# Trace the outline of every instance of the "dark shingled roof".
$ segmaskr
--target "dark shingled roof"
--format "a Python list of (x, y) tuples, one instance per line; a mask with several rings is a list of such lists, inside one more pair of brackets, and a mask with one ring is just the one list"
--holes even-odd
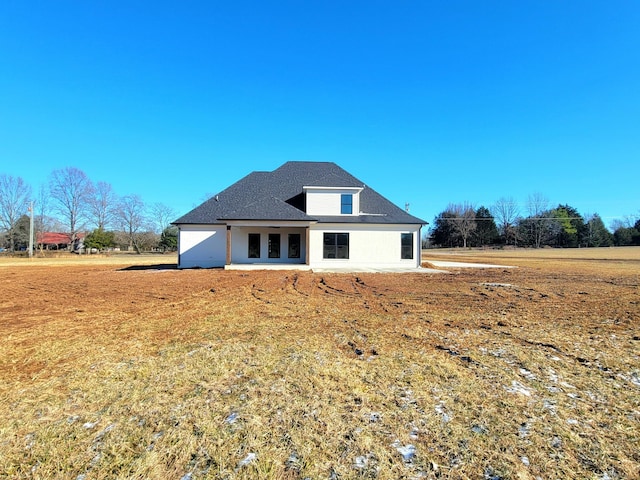
[[(173, 224), (222, 224), (232, 220), (277, 221), (310, 221), (342, 223), (428, 224), (425, 221), (413, 216), (396, 206), (334, 163), (326, 162), (288, 162), (272, 172), (253, 172), (176, 220)], [(360, 209), (364, 214), (356, 216), (309, 216), (303, 210), (303, 186), (328, 187), (355, 187), (364, 188), (360, 194)]]

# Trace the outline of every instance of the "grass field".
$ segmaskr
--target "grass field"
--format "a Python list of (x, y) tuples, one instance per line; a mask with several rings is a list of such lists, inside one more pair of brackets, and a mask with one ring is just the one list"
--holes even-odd
[(173, 256), (0, 260), (0, 417), (0, 478), (85, 479), (129, 478), (176, 479), (296, 479), (407, 478), (533, 479), (542, 478), (627, 479), (640, 478), (640, 248), (576, 250), (427, 251), (425, 258), (518, 266), (513, 269), (451, 269), (451, 274), (351, 274), (272, 271), (179, 270), (157, 266), (175, 263)]

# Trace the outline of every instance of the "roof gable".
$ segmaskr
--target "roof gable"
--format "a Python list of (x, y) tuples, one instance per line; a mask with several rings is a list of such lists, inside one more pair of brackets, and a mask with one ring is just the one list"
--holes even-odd
[[(328, 162), (298, 162), (290, 161), (271, 172), (253, 172), (173, 222), (177, 224), (219, 224), (231, 220), (276, 220), (336, 222), (427, 224), (424, 221), (407, 213), (334, 163)], [(328, 217), (309, 216), (302, 209), (304, 202), (301, 196), (304, 186), (333, 187), (356, 187), (363, 188), (360, 194), (360, 209), (363, 214), (350, 217), (334, 216)]]

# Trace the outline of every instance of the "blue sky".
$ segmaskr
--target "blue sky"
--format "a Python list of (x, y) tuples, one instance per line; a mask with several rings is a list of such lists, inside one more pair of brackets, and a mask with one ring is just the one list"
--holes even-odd
[(36, 190), (54, 170), (75, 165), (95, 181), (109, 182), (118, 195), (139, 194), (146, 203), (164, 202), (181, 215), (253, 170), (272, 170), (288, 160), (333, 161), (402, 207), (410, 202), (411, 213), (430, 222), (451, 202), (489, 206), (502, 197), (514, 197), (524, 212), (528, 195), (543, 194), (551, 206), (568, 203), (584, 215), (599, 213), (608, 226), (613, 219), (640, 214), (640, 3), (636, 1), (313, 1), (148, 1), (50, 1), (6, 0), (0, 3), (0, 173), (23, 177)]

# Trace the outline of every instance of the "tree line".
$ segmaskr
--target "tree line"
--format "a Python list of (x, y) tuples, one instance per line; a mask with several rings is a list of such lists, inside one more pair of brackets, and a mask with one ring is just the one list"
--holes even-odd
[(68, 249), (73, 251), (82, 235), (85, 248), (104, 250), (118, 247), (139, 252), (157, 249), (175, 250), (177, 246), (177, 228), (169, 224), (177, 216), (171, 207), (161, 203), (147, 204), (137, 194), (118, 196), (109, 183), (101, 181), (94, 182), (81, 170), (74, 166), (55, 170), (48, 176), (48, 182), (40, 187), (35, 195), (31, 186), (20, 177), (0, 174), (0, 247), (11, 252), (28, 249), (31, 232), (31, 216), (33, 220), (34, 237), (41, 238), (45, 232), (60, 232), (68, 235)]
[[(46, 232), (63, 232), (69, 236), (68, 249), (73, 250), (81, 233), (85, 234), (84, 247), (102, 250), (118, 247), (141, 252), (155, 249), (172, 250), (177, 249), (177, 228), (169, 224), (177, 215), (171, 207), (161, 203), (147, 204), (137, 194), (118, 196), (110, 184), (102, 181), (92, 182), (83, 171), (74, 166), (52, 171), (47, 183), (41, 186), (34, 198), (32, 187), (21, 178), (0, 173), (0, 248), (10, 251), (26, 250), (29, 244), (31, 215), (34, 219), (34, 232), (37, 239)], [(513, 198), (502, 197), (489, 207), (481, 206), (477, 208), (472, 203), (450, 204), (438, 214), (423, 241), (423, 247), (465, 247), (495, 245), (511, 245), (539, 248), (544, 246), (565, 247), (586, 247), (640, 245), (640, 214), (616, 221), (612, 226), (613, 233), (608, 231), (598, 213), (584, 217), (574, 208), (567, 204), (551, 208), (547, 199), (541, 194), (529, 195), (523, 212)]]
[(585, 217), (569, 204), (563, 204), (550, 208), (548, 199), (540, 194), (532, 194), (528, 198), (523, 212), (513, 198), (502, 197), (489, 207), (481, 206), (477, 208), (471, 203), (450, 204), (436, 216), (432, 226), (423, 240), (423, 247), (473, 247), (495, 245), (509, 245), (538, 248), (547, 246), (558, 247), (595, 247), (640, 245), (640, 214), (616, 221), (611, 225), (613, 233), (606, 228), (602, 219), (597, 213)]

